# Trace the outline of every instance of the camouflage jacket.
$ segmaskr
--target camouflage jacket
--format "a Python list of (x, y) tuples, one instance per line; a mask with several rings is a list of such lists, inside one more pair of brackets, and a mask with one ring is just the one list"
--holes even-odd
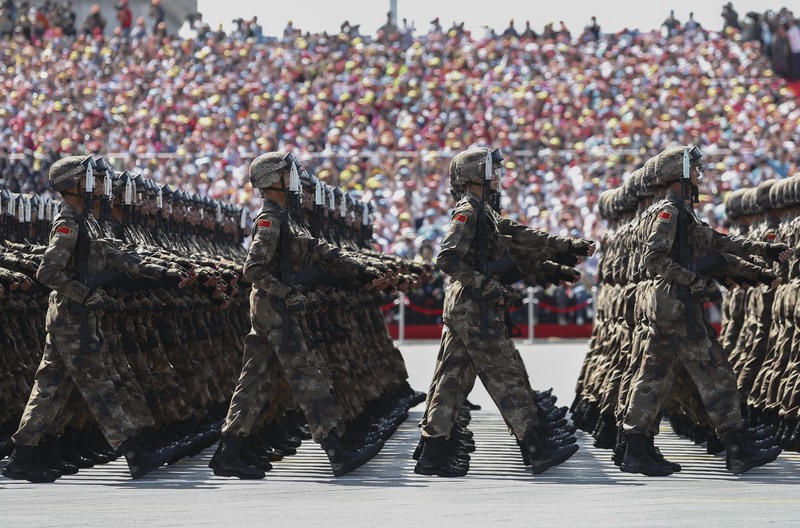
[[(90, 288), (79, 281), (77, 269), (78, 251), (77, 245), (80, 215), (67, 204), (63, 204), (59, 215), (54, 219), (47, 248), (43, 255), (35, 279), (53, 290), (50, 295), (46, 323), (46, 330), (51, 333), (66, 334), (80, 334), (80, 318), (70, 307), (72, 303), (82, 304)], [(128, 273), (136, 277), (161, 278), (165, 268), (156, 265), (144, 263), (135, 255), (117, 250), (104, 239), (90, 239), (88, 270), (90, 276), (110, 267), (117, 271)], [(90, 328), (94, 328), (96, 323), (95, 318), (90, 316)]]

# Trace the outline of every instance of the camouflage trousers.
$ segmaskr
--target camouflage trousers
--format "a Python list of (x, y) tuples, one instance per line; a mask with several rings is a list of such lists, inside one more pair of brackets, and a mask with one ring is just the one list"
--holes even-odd
[[(104, 358), (102, 353), (83, 353), (80, 348), (80, 338), (76, 335), (63, 335), (47, 334), (42, 359), (36, 372), (33, 386), (17, 432), (12, 437), (15, 445), (36, 446), (51, 425), (63, 411), (74, 389), (79, 392), (112, 448), (117, 449), (126, 439), (135, 436), (137, 432), (130, 418), (120, 403), (117, 391), (107, 368), (110, 363), (109, 358)], [(91, 334), (90, 339), (102, 345), (102, 334)], [(106, 347), (100, 346), (101, 352)]]
[(640, 368), (632, 380), (624, 427), (626, 432), (644, 434), (649, 434), (659, 416), (667, 398), (670, 394), (678, 367), (682, 365), (695, 385), (718, 437), (742, 427), (742, 420), (735, 376), (715, 336), (696, 339), (687, 339), (686, 321), (668, 321), (664, 322), (651, 322), (643, 347)]
[(276, 386), (279, 378), (276, 373), (282, 372), (296, 402), (304, 413), (314, 440), (318, 442), (335, 429), (343, 433), (344, 427), (333, 392), (331, 376), (320, 355), (306, 345), (300, 316), (291, 316), (291, 332), (299, 343), (299, 350), (285, 352), (282, 348), (282, 315), (267, 304), (267, 297), (257, 297), (256, 289), (250, 299), (254, 308), (251, 312), (252, 329), (245, 340), (242, 370), (230, 404), (227, 416), (222, 428), (223, 436), (248, 436), (256, 424), (260, 424), (265, 405), (272, 404), (270, 388)]
[(459, 412), (477, 377), (479, 377), (515, 436), (520, 439), (532, 428), (538, 425), (535, 402), (527, 380), (527, 374), (516, 349), (508, 338), (482, 341), (478, 340), (479, 328), (468, 323), (459, 325), (445, 324), (442, 334), (439, 357), (429, 393), (425, 418), (421, 424), (423, 437), (449, 436)]

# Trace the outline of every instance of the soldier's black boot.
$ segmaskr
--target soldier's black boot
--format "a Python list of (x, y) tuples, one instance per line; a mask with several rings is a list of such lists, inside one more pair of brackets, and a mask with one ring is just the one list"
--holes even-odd
[(707, 454), (716, 454), (720, 453), (725, 450), (725, 446), (719, 438), (715, 435), (709, 435), (707, 441)]
[(242, 452), (244, 438), (239, 436), (222, 436), (218, 449), (209, 465), (213, 470), (214, 474), (218, 476), (231, 477), (236, 477), (242, 479), (262, 479), (266, 476), (264, 470), (252, 466), (243, 459)]
[(564, 445), (558, 445), (548, 442), (547, 432), (534, 428), (521, 439), (521, 448), (526, 455), (534, 474), (539, 474), (547, 470), (552, 467), (559, 465), (573, 456), (579, 449), (576, 444)]
[(626, 436), (622, 427), (618, 425), (617, 430), (615, 445), (613, 449), (613, 453), (612, 460), (614, 464), (618, 467), (620, 466), (624, 457), (627, 446)]
[(621, 471), (631, 473), (638, 473), (650, 476), (667, 476), (672, 474), (673, 470), (670, 466), (664, 465), (655, 460), (649, 452), (649, 441), (645, 435), (641, 434), (626, 434), (626, 441), (627, 445), (625, 455), (620, 466)]
[(650, 456), (658, 463), (664, 466), (670, 467), (674, 473), (680, 472), (682, 468), (680, 464), (667, 460), (661, 452), (660, 449), (655, 446), (654, 441), (654, 436), (647, 436), (648, 444), (648, 451)]
[(62, 474), (50, 468), (40, 461), (37, 455), (37, 448), (34, 446), (26, 446), (16, 445), (10, 458), (9, 462), (3, 470), (3, 475), (9, 478), (21, 480), (26, 480), (33, 483), (46, 483), (53, 482)]
[(725, 445), (727, 452), (729, 468), (735, 475), (743, 474), (753, 468), (766, 464), (775, 460), (781, 452), (781, 447), (775, 446), (763, 450), (752, 448), (743, 438), (741, 431), (734, 431), (721, 438)]
[(78, 473), (79, 467), (67, 461), (62, 458), (59, 447), (54, 437), (50, 436), (42, 439), (38, 452), (39, 459), (48, 467), (58, 472), (62, 475), (70, 475)]
[(382, 446), (376, 445), (368, 445), (360, 449), (354, 449), (346, 445), (342, 438), (332, 432), (320, 442), (320, 445), (328, 457), (335, 477), (341, 476), (351, 472), (363, 465), (375, 456), (380, 450)]
[(465, 400), (463, 405), (467, 407), (471, 410), (469, 411), (477, 410), (481, 410), (481, 405), (475, 404), (466, 399)]
[(418, 461), (422, 453), (422, 452), (424, 445), (424, 441), (422, 435), (412, 455), (412, 459), (416, 461)]
[(127, 462), (132, 479), (138, 479), (168, 462), (176, 454), (176, 446), (171, 446), (158, 448), (148, 447), (147, 444), (137, 437), (133, 437), (124, 441), (120, 447), (120, 452), (125, 458)]
[(443, 436), (438, 437), (422, 437), (422, 451), (414, 470), (415, 473), (423, 475), (445, 477), (449, 478), (465, 476), (468, 471), (468, 466), (451, 457), (448, 447), (448, 440)]
[(606, 449), (611, 449), (615, 446), (617, 428), (616, 425), (616, 420), (613, 413), (603, 413), (599, 419), (593, 435), (595, 439), (593, 444), (595, 448)]

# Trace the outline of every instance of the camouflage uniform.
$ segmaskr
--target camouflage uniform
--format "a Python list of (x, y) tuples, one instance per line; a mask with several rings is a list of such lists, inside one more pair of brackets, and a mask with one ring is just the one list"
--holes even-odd
[[(16, 445), (35, 446), (55, 415), (61, 411), (73, 386), (80, 392), (99, 424), (110, 445), (116, 449), (126, 439), (135, 435), (136, 429), (121, 406), (113, 383), (106, 369), (108, 359), (102, 355), (103, 334), (98, 329), (96, 314), (90, 313), (88, 317), (89, 331), (89, 343), (100, 347), (98, 352), (92, 353), (80, 349), (80, 317), (69, 308), (75, 303), (84, 303), (90, 288), (75, 280), (76, 245), (79, 227), (78, 213), (64, 203), (60, 215), (54, 221), (49, 244), (36, 277), (44, 285), (54, 290), (50, 297), (46, 329), (48, 333), (42, 358), (29, 399), (18, 430), (12, 437)], [(164, 268), (147, 266), (133, 256), (117, 251), (101, 240), (92, 240), (90, 247), (90, 272), (97, 273), (108, 265), (134, 275), (142, 275), (160, 278)]]
[[(737, 253), (746, 256), (754, 253), (765, 255), (766, 245), (722, 235), (701, 224), (680, 196), (670, 191), (647, 228), (650, 234), (644, 256), (645, 268), (655, 276), (652, 298), (646, 303), (650, 327), (645, 341), (641, 367), (632, 382), (629, 406), (625, 418), (625, 430), (632, 433), (648, 434), (665, 401), (679, 365), (684, 367), (695, 384), (719, 437), (741, 428), (742, 420), (732, 371), (713, 332), (704, 321), (701, 303), (677, 299), (678, 286), (688, 286), (698, 277), (677, 262), (678, 242), (676, 236), (678, 217), (682, 210), (690, 220), (689, 240), (696, 256), (712, 251)], [(706, 328), (702, 335), (697, 337), (687, 335), (687, 317), (692, 317)]]

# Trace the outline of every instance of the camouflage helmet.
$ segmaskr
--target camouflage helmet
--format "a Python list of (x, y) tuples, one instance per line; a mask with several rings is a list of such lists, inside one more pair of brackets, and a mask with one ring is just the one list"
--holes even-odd
[(800, 172), (791, 177), (787, 181), (786, 196), (785, 200), (788, 207), (795, 207), (800, 205)]
[(656, 158), (655, 165), (655, 175), (659, 185), (668, 185), (672, 183), (680, 181), (685, 175), (688, 175), (688, 168), (692, 166), (702, 166), (702, 155), (696, 146), (688, 145), (690, 146), (677, 146), (668, 148), (660, 153)]
[(724, 199), (724, 203), (726, 215), (731, 219), (735, 219), (743, 215), (742, 207), (742, 203), (746, 190), (747, 189), (738, 189), (727, 194)]
[(643, 167), (643, 175), (646, 185), (650, 187), (653, 187), (657, 185), (656, 172), (656, 161), (657, 157), (652, 157), (646, 161)]
[[(480, 183), (485, 179), (492, 179), (494, 169), (502, 167), (501, 163), (503, 159), (502, 155), (498, 149), (491, 151), (487, 148), (483, 147), (474, 147), (461, 152), (455, 155), (450, 162), (449, 173), (451, 180), (451, 185), (465, 185), (468, 183)], [(487, 168), (487, 161), (489, 165)]]
[(764, 212), (759, 208), (757, 198), (757, 188), (747, 188), (742, 199), (742, 214), (748, 216), (760, 213)]
[(291, 152), (287, 153), (283, 152), (270, 152), (259, 156), (251, 163), (249, 170), (249, 175), (251, 183), (255, 188), (263, 189), (272, 187), (276, 184), (281, 181), (282, 177), (289, 174), (293, 165), (299, 169), (299, 163), (296, 158)]
[(771, 188), (779, 181), (775, 179), (770, 179), (761, 182), (756, 188), (756, 199), (758, 207), (763, 212), (771, 209), (770, 192)]
[(776, 182), (769, 190), (768, 196), (769, 200), (770, 208), (776, 210), (786, 208), (787, 185), (792, 182), (788, 179), (781, 179)]
[(60, 159), (53, 164), (49, 171), (48, 177), (51, 189), (60, 192), (68, 190), (75, 187), (89, 174), (93, 174), (94, 168), (93, 161), (91, 156), (69, 156)]

